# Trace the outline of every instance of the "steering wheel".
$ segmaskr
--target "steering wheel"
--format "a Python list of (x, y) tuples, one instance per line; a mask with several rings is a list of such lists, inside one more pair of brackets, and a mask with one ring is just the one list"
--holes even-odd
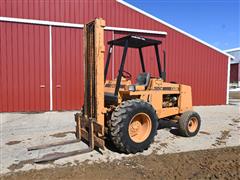
[(132, 75), (128, 72), (124, 70), (123, 69), (122, 76), (123, 77), (127, 79), (127, 80), (131, 80), (132, 79)]

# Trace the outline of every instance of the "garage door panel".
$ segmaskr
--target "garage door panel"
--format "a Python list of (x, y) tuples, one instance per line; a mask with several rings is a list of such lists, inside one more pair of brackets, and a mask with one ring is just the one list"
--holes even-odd
[(83, 103), (83, 72), (82, 49), (82, 42), (83, 44), (82, 35), (82, 29), (70, 28), (53, 27), (52, 31), (53, 43), (52, 47), (53, 49), (53, 110), (67, 110), (80, 109)]
[[(43, 100), (40, 99), (49, 99), (49, 76), (42, 79), (40, 78), (41, 74), (46, 73), (49, 69), (49, 56), (45, 56), (49, 53), (49, 32), (48, 27), (44, 26), (31, 25), (15, 23), (11, 23), (1, 22), (0, 25), (1, 49), (0, 53), (1, 73), (0, 79), (1, 83), (1, 91), (0, 95), (1, 97), (2, 103), (0, 107), (0, 111), (5, 112), (23, 111), (27, 112), (32, 111), (45, 111), (49, 110), (49, 101), (44, 101), (44, 103), (39, 103)], [(45, 38), (39, 38), (41, 33)]]
[[(60, 27), (53, 27), (52, 29), (53, 45), (52, 43), (53, 57), (53, 110), (77, 110), (81, 108), (83, 104), (84, 96), (84, 74), (83, 67), (84, 69), (83, 50), (83, 29)], [(111, 40), (113, 36), (113, 32), (105, 31), (105, 40), (106, 52), (108, 48), (107, 41)], [(108, 78), (111, 79), (112, 77), (112, 61), (109, 67), (108, 74)]]

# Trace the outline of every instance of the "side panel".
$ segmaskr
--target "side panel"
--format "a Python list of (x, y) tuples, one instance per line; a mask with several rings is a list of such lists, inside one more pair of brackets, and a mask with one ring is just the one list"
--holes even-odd
[(238, 77), (239, 87), (240, 85), (240, 64), (238, 64)]
[(1, 88), (0, 95), (0, 112), (11, 112), (16, 111), (20, 112), (25, 111), (25, 112), (34, 111), (49, 111), (49, 28), (46, 26), (42, 26), (0, 22), (0, 78)]
[(180, 90), (179, 105), (179, 112), (182, 113), (184, 112), (192, 109), (192, 98), (191, 87), (189, 86), (184, 85), (180, 85)]
[[(74, 28), (52, 27), (52, 34), (53, 42), (52, 40), (53, 56), (53, 110), (77, 110), (81, 108), (83, 104), (84, 98), (84, 71), (83, 48), (83, 29)], [(110, 31), (105, 31), (104, 38), (105, 36), (105, 47), (107, 47), (107, 41), (112, 39), (113, 33)], [(108, 78), (112, 79), (112, 68), (114, 59), (113, 58), (109, 68)]]
[(83, 33), (82, 29), (70, 28), (52, 27), (52, 52), (53, 58), (52, 56), (53, 68), (53, 110), (67, 110), (80, 109), (83, 103), (84, 82), (83, 71), (83, 56), (82, 52)]
[(239, 75), (240, 77), (239, 73), (240, 75), (239, 70), (239, 64), (231, 64), (230, 78), (230, 82), (235, 82), (239, 81)]

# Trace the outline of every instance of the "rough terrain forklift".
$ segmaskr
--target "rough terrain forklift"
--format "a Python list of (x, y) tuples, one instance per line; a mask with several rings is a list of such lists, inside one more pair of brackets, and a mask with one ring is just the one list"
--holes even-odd
[[(153, 141), (157, 132), (159, 121), (164, 118), (177, 123), (180, 134), (187, 137), (195, 136), (199, 130), (201, 121), (199, 116), (196, 112), (192, 111), (192, 102), (191, 87), (186, 85), (166, 82), (166, 54), (164, 50), (163, 69), (161, 66), (158, 46), (162, 43), (160, 41), (143, 37), (136, 35), (130, 35), (117, 39), (108, 42), (109, 48), (106, 62), (104, 70), (104, 33), (105, 21), (102, 19), (97, 19), (85, 25), (84, 30), (84, 71), (85, 75), (84, 96), (84, 105), (80, 113), (75, 114), (76, 128), (76, 139), (67, 143), (79, 142), (81, 139), (88, 143), (89, 148), (85, 150), (81, 150), (67, 153), (47, 155), (35, 161), (38, 162), (53, 160), (72, 155), (90, 151), (97, 147), (103, 149), (105, 148), (105, 140), (107, 139), (115, 146), (118, 151), (126, 153), (134, 153), (141, 152), (148, 148)], [(142, 71), (138, 75), (135, 85), (131, 81), (131, 74), (124, 69), (125, 65), (128, 48), (132, 48), (138, 51), (140, 60), (132, 59), (133, 63), (140, 63)], [(149, 46), (153, 47), (155, 51), (159, 77), (152, 77), (150, 72), (146, 72), (142, 49)], [(107, 75), (114, 45), (116, 47), (123, 47), (123, 52), (117, 78), (113, 80), (107, 80)], [(29, 148), (29, 150), (45, 148), (50, 146), (43, 145), (38, 147)], [(66, 144), (67, 142), (51, 144), (52, 146)]]

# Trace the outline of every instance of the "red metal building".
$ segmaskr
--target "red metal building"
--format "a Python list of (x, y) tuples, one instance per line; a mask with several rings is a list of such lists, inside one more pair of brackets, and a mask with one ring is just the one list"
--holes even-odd
[(238, 84), (239, 87), (240, 85), (240, 47), (237, 48), (235, 48), (226, 50), (224, 51), (234, 57), (234, 59), (231, 59), (230, 77), (230, 83), (237, 84)]
[(238, 83), (240, 80), (240, 64), (231, 64), (231, 67), (230, 80), (231, 83)]
[[(72, 110), (80, 108), (83, 102), (83, 83), (82, 35), (83, 24), (97, 17), (101, 17), (105, 19), (107, 25), (105, 33), (105, 37), (106, 41), (131, 33), (135, 33), (162, 40), (162, 49), (166, 49), (167, 55), (167, 81), (174, 81), (191, 85), (193, 93), (193, 105), (209, 105), (226, 104), (228, 95), (229, 67), (230, 62), (229, 55), (191, 35), (145, 12), (121, 0), (90, 0), (86, 1), (80, 0), (61, 0), (57, 1), (49, 0), (40, 1), (26, 0), (0, 0), (0, 7), (0, 112), (27, 111)], [(111, 65), (111, 73), (109, 78), (113, 78), (117, 75), (120, 58), (120, 50), (114, 49), (114, 59)], [(152, 72), (157, 73), (154, 54), (151, 54), (151, 50), (147, 49), (144, 53), (148, 62), (146, 69), (151, 69)], [(127, 70), (132, 72), (135, 76), (140, 68), (138, 64), (133, 64), (132, 61), (127, 61)], [(138, 54), (130, 50), (127, 57), (129, 59), (138, 58)], [(166, 31), (166, 37), (163, 37)]]

